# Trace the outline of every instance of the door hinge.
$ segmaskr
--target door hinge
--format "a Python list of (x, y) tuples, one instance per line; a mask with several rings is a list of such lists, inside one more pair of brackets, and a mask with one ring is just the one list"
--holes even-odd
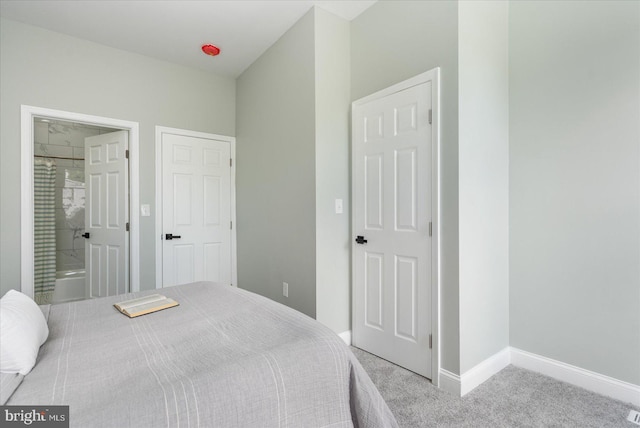
[(230, 167), (234, 166), (233, 165), (233, 161), (231, 157), (230, 159)]
[(127, 150), (129, 149), (125, 150), (125, 158), (128, 159), (129, 159), (129, 150)]
[(231, 220), (230, 225), (230, 229), (233, 229), (233, 223)]
[(432, 236), (432, 222), (429, 222), (429, 236)]
[(130, 224), (128, 221), (125, 226), (125, 228), (127, 232), (130, 231)]
[(432, 349), (432, 334), (430, 334), (429, 337), (429, 349)]
[(429, 109), (428, 117), (429, 123), (430, 124), (432, 124), (432, 109)]

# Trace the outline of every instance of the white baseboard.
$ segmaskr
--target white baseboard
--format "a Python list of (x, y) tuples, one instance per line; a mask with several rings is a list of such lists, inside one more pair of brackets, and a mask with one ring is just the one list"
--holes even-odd
[(465, 395), (509, 365), (511, 361), (510, 347), (506, 347), (501, 351), (488, 358), (464, 373), (460, 377), (460, 397)]
[(461, 386), (461, 381), (459, 376), (445, 369), (440, 368), (439, 377), (439, 388), (444, 390), (455, 395), (456, 396), (460, 396)]
[[(510, 364), (539, 373), (588, 390), (609, 397), (640, 407), (640, 386), (626, 382), (559, 361), (508, 346), (459, 376), (441, 367), (439, 371), (439, 382), (438, 387), (457, 396), (463, 396), (499, 372)], [(339, 335), (347, 344), (351, 344), (351, 331), (346, 331)]]
[(460, 397), (465, 395), (506, 367), (510, 364), (510, 350), (508, 347), (490, 357), (480, 363), (460, 376), (450, 372), (445, 369), (440, 369), (439, 387), (442, 389)]
[(590, 391), (632, 404), (632, 405), (640, 407), (640, 386), (629, 383), (578, 367), (545, 357), (515, 348), (511, 348), (511, 363), (515, 366), (523, 368), (581, 387)]
[(636, 385), (565, 363), (515, 348), (507, 347), (459, 376), (444, 369), (440, 369), (440, 388), (458, 396), (463, 396), (471, 391), (510, 364), (533, 371), (588, 390), (609, 397), (640, 407), (640, 386)]
[(351, 337), (352, 337), (351, 330), (347, 330), (337, 335), (349, 346), (350, 346), (352, 342)]

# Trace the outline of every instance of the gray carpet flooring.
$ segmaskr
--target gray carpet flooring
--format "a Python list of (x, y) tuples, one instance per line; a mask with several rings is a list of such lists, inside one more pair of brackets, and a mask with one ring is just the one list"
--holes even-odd
[(461, 398), (434, 387), (429, 380), (359, 349), (352, 347), (354, 353), (372, 379), (395, 416), (401, 428), (428, 427), (581, 427), (603, 428), (607, 427), (638, 428), (637, 425), (626, 420), (630, 410), (640, 410), (628, 404), (602, 396), (572, 385), (520, 368), (509, 366), (469, 393)]

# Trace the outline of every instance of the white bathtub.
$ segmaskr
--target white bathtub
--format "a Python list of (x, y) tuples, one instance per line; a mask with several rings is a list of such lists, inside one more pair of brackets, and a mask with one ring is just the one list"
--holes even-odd
[(56, 283), (52, 303), (59, 303), (85, 299), (85, 269), (78, 269), (76, 270), (72, 270), (58, 271), (56, 274)]

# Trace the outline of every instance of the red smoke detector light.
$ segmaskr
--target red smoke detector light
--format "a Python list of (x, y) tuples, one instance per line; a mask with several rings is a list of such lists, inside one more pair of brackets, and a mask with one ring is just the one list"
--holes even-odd
[(204, 44), (201, 49), (207, 55), (213, 56), (217, 56), (220, 52), (219, 48), (213, 45), (209, 44)]

